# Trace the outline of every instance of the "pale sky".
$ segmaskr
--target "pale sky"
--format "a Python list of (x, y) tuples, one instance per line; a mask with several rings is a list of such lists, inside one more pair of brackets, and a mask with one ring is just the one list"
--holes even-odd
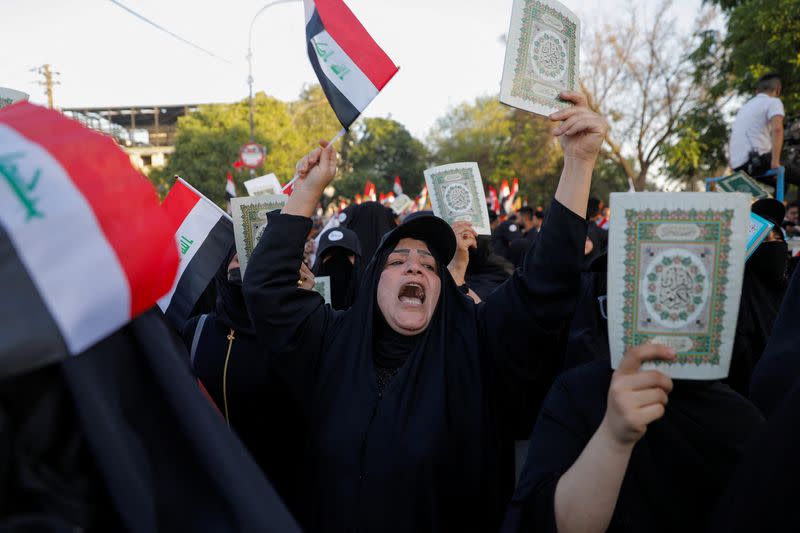
[[(247, 32), (252, 17), (268, 1), (252, 0), (119, 0), (127, 6), (186, 39), (229, 60), (229, 64), (209, 56), (153, 28), (107, 0), (0, 0), (0, 85), (30, 93), (32, 102), (45, 103), (44, 89), (34, 83), (39, 77), (29, 69), (47, 63), (61, 73), (54, 91), (56, 106), (69, 107), (231, 102), (247, 97)], [(390, 116), (405, 124), (414, 135), (423, 138), (447, 108), (499, 90), (505, 47), (499, 38), (508, 31), (512, 0), (345, 0), (349, 7), (401, 70), (365, 112), (365, 116)], [(264, 91), (283, 100), (295, 99), (304, 85), (317, 81), (306, 56), (302, 1), (271, 7), (256, 20), (253, 42), (255, 91)], [(629, 4), (627, 0), (562, 0), (581, 17), (584, 27), (620, 16)], [(675, 0), (674, 12), (687, 25), (700, 7), (701, 0)], [(646, 12), (655, 9), (657, 0), (642, 0), (633, 4)]]

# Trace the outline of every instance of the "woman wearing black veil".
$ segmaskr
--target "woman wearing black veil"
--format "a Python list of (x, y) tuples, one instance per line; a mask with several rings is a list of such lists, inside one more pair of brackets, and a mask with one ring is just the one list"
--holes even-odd
[(303, 481), (308, 498), (300, 515), (301, 524), (310, 531), (492, 531), (498, 528), (505, 503), (498, 495), (497, 445), (506, 435), (517, 401), (536, 376), (542, 358), (548, 357), (571, 314), (577, 294), (586, 232), (585, 211), (593, 167), (607, 127), (603, 119), (588, 109), (583, 95), (565, 92), (562, 97), (577, 104), (551, 116), (551, 120), (564, 122), (553, 132), (560, 137), (565, 154), (564, 170), (536, 249), (517, 273), (478, 306), (457, 287), (445, 269), (457, 248), (453, 231), (442, 219), (422, 214), (409, 218), (382, 240), (364, 274), (358, 298), (351, 309), (339, 313), (324, 305), (321, 296), (296, 289), (296, 274), (314, 206), (336, 171), (336, 151), (324, 142), (298, 164), (298, 185), (280, 214), (273, 215), (250, 261), (244, 285), (245, 298), (259, 338), (270, 350), (273, 368), (282, 373), (303, 399), (308, 428)]

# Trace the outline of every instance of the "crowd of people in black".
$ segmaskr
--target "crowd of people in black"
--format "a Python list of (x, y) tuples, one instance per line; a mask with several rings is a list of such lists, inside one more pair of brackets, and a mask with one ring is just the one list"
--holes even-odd
[[(607, 212), (589, 195), (592, 173), (608, 125), (577, 92), (562, 94), (575, 105), (551, 116), (564, 152), (564, 172), (548, 208), (523, 207), (507, 220), (492, 220), (493, 236), (478, 236), (468, 223), (449, 225), (428, 211), (400, 217), (375, 201), (352, 206), (337, 215), (337, 224), (315, 235), (311, 221), (323, 191), (336, 176), (337, 151), (324, 141), (297, 164), (298, 180), (283, 210), (271, 214), (243, 277), (233, 248), (212, 283), (214, 302), (199, 301), (196, 314), (177, 332), (153, 310), (76, 358), (0, 382), (0, 529), (15, 531), (220, 531), (408, 532), (435, 531), (525, 532), (788, 531), (798, 528), (792, 488), (800, 470), (795, 451), (800, 439), (793, 413), (800, 404), (800, 360), (793, 322), (800, 311), (800, 285), (782, 228), (799, 209), (768, 198), (754, 203), (751, 210), (776, 224), (773, 232), (747, 261), (730, 375), (723, 381), (673, 380), (657, 371), (640, 371), (642, 363), (676, 356), (667, 346), (644, 345), (631, 349), (615, 371), (610, 365), (606, 319)], [(316, 276), (331, 277), (331, 305), (311, 289)]]

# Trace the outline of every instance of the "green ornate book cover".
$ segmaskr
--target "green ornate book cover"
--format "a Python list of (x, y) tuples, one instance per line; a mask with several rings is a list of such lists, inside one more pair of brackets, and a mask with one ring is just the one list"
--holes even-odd
[(557, 0), (514, 0), (507, 44), (500, 97), (501, 103), (546, 116), (569, 105), (557, 97), (560, 91), (578, 91), (580, 52), (580, 19)]
[(615, 369), (627, 348), (646, 343), (666, 344), (675, 348), (678, 356), (676, 363), (654, 363), (650, 365), (676, 378), (699, 379), (725, 378), (728, 373), (738, 311), (747, 242), (750, 198), (741, 193), (613, 193), (611, 197), (611, 213), (609, 244), (608, 300), (608, 323), (612, 365)]
[(723, 178), (716, 184), (717, 190), (723, 192), (740, 192), (752, 194), (753, 200), (770, 197), (770, 192), (765, 186), (759, 183), (742, 170)]
[(482, 179), (476, 162), (450, 164), (432, 168), (424, 171), (425, 178), (434, 214), (445, 220), (449, 224), (458, 221), (469, 221), (478, 234), (490, 235), (491, 231)]
[(249, 260), (267, 224), (267, 213), (277, 209), (282, 209), (288, 199), (287, 195), (260, 195), (247, 197), (239, 197), (231, 199), (231, 206), (236, 247), (242, 274), (244, 276)]

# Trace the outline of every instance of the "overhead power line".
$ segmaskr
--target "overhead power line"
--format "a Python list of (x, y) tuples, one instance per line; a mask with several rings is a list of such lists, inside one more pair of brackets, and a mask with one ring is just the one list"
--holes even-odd
[(176, 39), (210, 56), (229, 64), (233, 64), (227, 59), (223, 58), (204, 48), (170, 31), (126, 6), (117, 0), (108, 0), (111, 2), (141, 20), (163, 32), (164, 32)]

